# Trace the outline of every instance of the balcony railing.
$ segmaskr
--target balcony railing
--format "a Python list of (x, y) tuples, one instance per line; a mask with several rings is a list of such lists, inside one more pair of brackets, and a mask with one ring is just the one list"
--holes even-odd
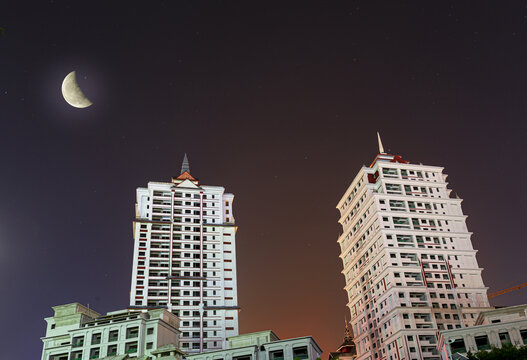
[(309, 359), (309, 356), (307, 354), (303, 354), (301, 355), (293, 355), (293, 358), (296, 359), (304, 360), (305, 359)]

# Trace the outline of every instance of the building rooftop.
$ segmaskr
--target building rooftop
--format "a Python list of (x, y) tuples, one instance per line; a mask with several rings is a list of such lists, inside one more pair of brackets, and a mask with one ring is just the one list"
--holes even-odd
[(527, 318), (527, 304), (520, 305), (512, 306), (497, 308), (481, 312), (480, 313), (476, 321), (475, 326), (488, 324), (494, 322), (499, 319), (512, 321), (519, 320)]

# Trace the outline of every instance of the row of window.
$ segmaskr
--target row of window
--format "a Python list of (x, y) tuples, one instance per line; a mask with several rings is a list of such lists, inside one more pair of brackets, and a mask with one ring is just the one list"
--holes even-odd
[[(198, 199), (200, 198), (200, 195), (195, 193), (187, 193), (175, 192), (173, 193), (175, 197), (184, 197)], [(168, 191), (157, 190), (153, 190), (153, 194), (151, 194), (155, 197), (170, 197), (172, 196), (172, 192)], [(213, 199), (219, 198), (219, 194), (218, 196), (213, 194), (211, 195), (203, 194), (203, 198), (206, 199), (208, 198)], [(147, 199), (150, 200), (150, 198)]]
[(412, 180), (431, 181), (437, 182), (440, 177), (440, 173), (430, 172), (425, 172), (416, 170), (412, 170), (392, 168), (381, 168), (382, 170), (383, 177), (390, 178), (399, 178)]
[(358, 192), (364, 182), (364, 179), (361, 179), (357, 184), (351, 191), (345, 203), (341, 207), (341, 211), (344, 211), (345, 209), (351, 202)]
[[(436, 187), (418, 186), (402, 185), (400, 184), (386, 183), (384, 187), (384, 191), (379, 191), (387, 194), (400, 195), (414, 196), (421, 197), (442, 197), (441, 194), (440, 188)], [(404, 188), (404, 193), (402, 192)]]
[[(468, 349), (463, 338), (457, 338), (459, 339), (454, 339), (450, 342), (450, 349), (452, 354), (459, 353), (467, 353)], [(473, 338), (475, 343), (478, 350), (487, 350), (491, 348), (491, 345), (489, 339), (487, 335), (478, 335)], [(498, 334), (501, 345), (510, 344), (511, 342), (511, 337), (509, 331), (505, 330), (501, 330)], [(527, 329), (520, 330), (520, 334), (523, 344), (527, 345)], [(491, 344), (496, 345), (498, 344)]]
[(442, 203), (426, 202), (411, 201), (399, 200), (389, 200), (387, 204), (385, 199), (380, 199), (379, 202), (381, 211), (387, 211), (386, 205), (390, 206), (389, 207), (390, 211), (410, 212), (417, 213), (442, 214), (446, 214), (447, 205)]
[[(125, 344), (125, 354), (130, 354), (137, 353), (138, 349), (138, 345), (137, 342), (129, 342)], [(89, 359), (96, 359), (101, 357), (101, 347), (91, 348), (89, 351)], [(117, 355), (118, 351), (118, 345), (109, 345), (106, 349), (106, 356), (113, 356)], [(82, 360), (83, 356), (83, 350), (77, 350), (71, 352), (69, 360)], [(60, 357), (60, 354), (59, 357), (50, 357), (50, 360), (58, 360), (67, 359), (67, 357)], [(151, 349), (154, 343), (150, 342), (146, 344), (147, 349)]]
[[(128, 339), (137, 338), (139, 333), (139, 327), (131, 327), (127, 328), (125, 334), (125, 338)], [(84, 346), (85, 340), (84, 336), (77, 336), (72, 338), (72, 348)], [(115, 330), (111, 330), (108, 335), (107, 342), (113, 342), (119, 340), (119, 330), (117, 329)], [(96, 345), (101, 343), (102, 337), (102, 333), (94, 333), (91, 337), (90, 345)], [(155, 328), (147, 328), (147, 335), (153, 334)]]
[[(175, 300), (171, 301), (171, 306), (198, 306), (200, 305), (200, 301), (196, 300), (192, 301), (188, 300), (181, 301), (179, 300)], [(165, 300), (148, 300), (147, 302), (147, 306), (150, 307), (166, 307), (167, 305), (167, 301)], [(214, 306), (218, 305), (217, 300), (213, 300), (211, 301), (203, 301), (203, 305), (206, 306)], [(135, 303), (136, 306), (142, 306), (143, 302), (142, 300), (138, 299), (137, 299)]]

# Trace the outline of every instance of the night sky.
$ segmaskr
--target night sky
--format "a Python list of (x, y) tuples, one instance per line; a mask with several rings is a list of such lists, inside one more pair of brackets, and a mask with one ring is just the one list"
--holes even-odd
[[(0, 73), (0, 271), (2, 322), (0, 329), (0, 359), (39, 359), (45, 330), (44, 317), (52, 315), (51, 306), (77, 301), (103, 313), (128, 306), (132, 266), (135, 189), (153, 181), (168, 181), (179, 172), (184, 152), (189, 154), (192, 175), (204, 184), (221, 185), (235, 194), (234, 213), (237, 224), (237, 262), (241, 333), (272, 329), (282, 338), (313, 335), (324, 351), (324, 358), (342, 342), (346, 299), (337, 239), (340, 229), (335, 206), (362, 165), (369, 164), (377, 153), (376, 130), (381, 132), (386, 150), (412, 162), (444, 166), (452, 189), (464, 200), (463, 207), (489, 292), (527, 281), (525, 262), (527, 247), (524, 232), (527, 196), (525, 160), (527, 105), (527, 2), (523, 1), (464, 2), (434, 1), (260, 2), (248, 1), (129, 1), (125, 2), (5, 1), (0, 8)], [(74, 69), (83, 92), (95, 103), (85, 110), (70, 107), (61, 96), (61, 80)], [(493, 299), (494, 306), (527, 303), (527, 289)]]

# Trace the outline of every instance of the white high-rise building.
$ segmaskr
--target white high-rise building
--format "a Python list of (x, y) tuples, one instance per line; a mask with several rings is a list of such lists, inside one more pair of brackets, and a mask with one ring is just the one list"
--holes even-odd
[(147, 188), (137, 188), (136, 218), (133, 223), (134, 245), (133, 270), (130, 299), (130, 308), (166, 307), (180, 318), (181, 348), (188, 353), (225, 349), (228, 337), (238, 335), (238, 318), (235, 239), (236, 228), (232, 207), (234, 195), (225, 192), (225, 187), (202, 185), (190, 173), (188, 160), (186, 154), (180, 175), (169, 182), (149, 182)]
[(369, 167), (363, 166), (337, 205), (341, 215), (339, 222), (344, 230), (338, 239), (349, 302), (358, 360), (391, 359), (440, 359), (436, 347), (436, 334), (438, 329), (453, 329), (474, 325), (479, 312), (488, 308), (487, 289), (484, 285), (471, 240), (472, 233), (467, 230), (466, 218), (461, 209), (462, 200), (451, 196), (442, 167), (407, 163), (400, 156), (385, 154), (379, 136), (379, 153)]

